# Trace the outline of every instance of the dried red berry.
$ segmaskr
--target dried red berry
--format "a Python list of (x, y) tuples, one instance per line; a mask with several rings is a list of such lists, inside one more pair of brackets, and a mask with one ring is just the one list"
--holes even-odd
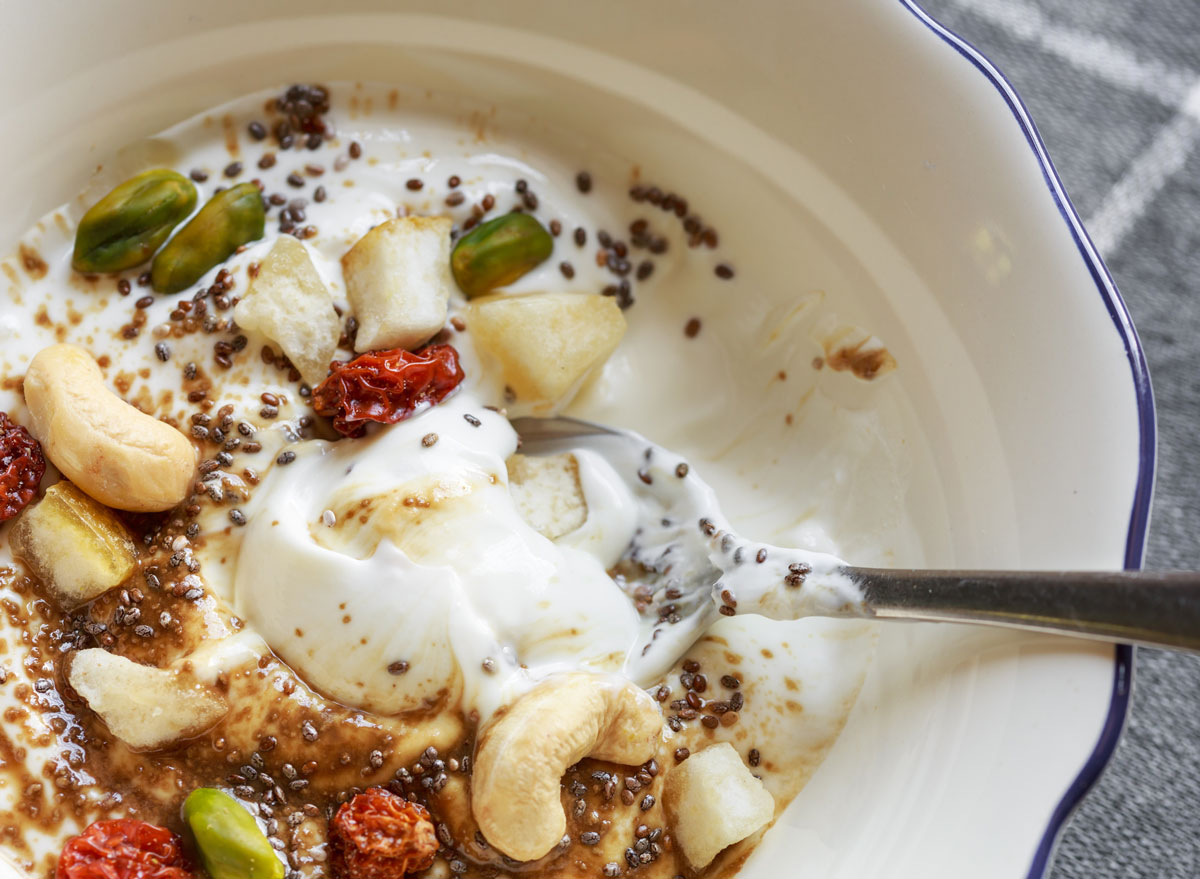
[(46, 470), (46, 461), (40, 445), (25, 428), (11, 421), (6, 413), (0, 411), (0, 522), (13, 518), (33, 500), (38, 486)]
[(56, 879), (191, 879), (192, 873), (183, 855), (179, 837), (168, 829), (132, 819), (94, 821), (81, 835), (69, 839), (61, 851), (55, 874)]
[(313, 407), (318, 414), (332, 417), (334, 429), (346, 436), (355, 437), (364, 434), (366, 422), (391, 423), (399, 422), (441, 401), (460, 384), (464, 377), (457, 352), (451, 345), (428, 345), (414, 353), (399, 349), (366, 353), (348, 362), (332, 364), (331, 373), (312, 393)]
[(439, 846), (432, 821), (424, 808), (382, 788), (371, 788), (340, 807), (330, 823), (330, 847), (334, 872), (340, 879), (393, 879), (430, 868)]

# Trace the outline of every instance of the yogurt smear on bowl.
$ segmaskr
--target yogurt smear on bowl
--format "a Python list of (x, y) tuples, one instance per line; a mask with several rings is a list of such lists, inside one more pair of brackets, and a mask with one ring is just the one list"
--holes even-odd
[[(384, 788), (429, 810), (437, 830), (430, 875), (552, 874), (568, 864), (582, 875), (731, 875), (756, 843), (758, 829), (702, 864), (688, 862), (684, 809), (669, 794), (691, 757), (729, 743), (749, 789), (765, 792), (769, 822), (800, 792), (845, 723), (874, 648), (870, 625), (819, 620), (783, 624), (741, 615), (716, 622), (664, 676), (630, 681), (633, 661), (653, 628), (670, 622), (669, 597), (642, 592), (623, 567), (643, 503), (596, 450), (573, 446), (544, 489), (523, 495), (514, 461), (518, 440), (506, 417), (532, 410), (486, 337), (482, 303), (453, 290), (436, 342), (456, 348), (466, 377), (452, 395), (396, 424), (372, 426), (362, 438), (339, 438), (312, 408), (313, 390), (272, 337), (233, 318), (282, 236), (296, 237), (338, 316), (337, 362), (359, 355), (344, 256), (375, 228), (409, 216), (448, 216), (456, 238), (514, 208), (535, 218), (553, 240), (551, 256), (499, 291), (502, 297), (564, 295), (618, 303), (626, 329), (620, 343), (569, 389), (567, 413), (633, 428), (681, 454), (712, 485), (738, 531), (755, 539), (848, 556), (866, 565), (919, 560), (902, 513), (904, 420), (884, 381), (863, 383), (853, 364), (883, 364), (878, 340), (837, 318), (811, 290), (798, 295), (793, 309), (748, 317), (730, 310), (775, 276), (740, 261), (683, 195), (652, 184), (635, 157), (590, 151), (566, 134), (447, 96), (360, 85), (331, 85), (322, 126), (289, 128), (275, 91), (251, 95), (187, 121), (105, 163), (80, 198), (46, 215), (0, 264), (0, 410), (30, 424), (22, 382), (36, 355), (58, 342), (78, 346), (98, 362), (107, 391), (189, 436), (199, 463), (188, 498), (161, 515), (114, 514), (131, 537), (132, 567), (120, 584), (76, 606), (62, 600), (0, 525), (0, 592), (4, 601), (0, 821), (12, 829), (3, 857), (27, 872), (52, 869), (64, 842), (97, 819), (132, 818), (188, 835), (178, 815), (183, 796), (198, 787), (221, 788), (253, 815), (286, 869), (317, 877), (341, 870), (329, 847), (336, 812), (365, 788)], [(74, 272), (71, 250), (82, 214), (116, 185), (147, 168), (173, 169), (195, 183), (202, 206), (220, 189), (255, 181), (267, 207), (265, 229), (179, 294), (154, 294), (144, 265), (110, 275)], [(620, 707), (657, 723), (646, 740), (562, 751), (576, 725), (546, 714), (544, 755), (570, 761), (553, 768), (567, 840), (519, 867), (488, 839), (489, 815), (472, 803), (473, 764), (535, 697), (582, 674), (605, 707), (588, 722), (620, 730)], [(145, 683), (147, 717), (167, 717), (153, 681), (188, 680), (194, 697), (174, 739), (143, 748), (123, 740), (118, 708), (140, 691), (132, 684), (114, 695), (71, 685), (88, 650), (131, 661)], [(576, 516), (562, 533), (548, 528), (564, 509)], [(688, 784), (712, 784), (700, 769)]]

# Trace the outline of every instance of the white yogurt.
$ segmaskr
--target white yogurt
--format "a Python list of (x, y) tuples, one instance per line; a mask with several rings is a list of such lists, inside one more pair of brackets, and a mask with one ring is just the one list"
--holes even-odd
[[(345, 703), (388, 714), (427, 706), (447, 694), (462, 697), (464, 709), (486, 717), (530, 683), (553, 672), (576, 668), (619, 672), (638, 639), (640, 624), (633, 606), (594, 554), (570, 545), (556, 545), (523, 522), (508, 491), (505, 461), (516, 449), (516, 435), (504, 417), (486, 409), (466, 391), (420, 415), (363, 439), (300, 444), (294, 464), (276, 470), (255, 495), (237, 566), (234, 597), (238, 610), (278, 653), (316, 687)], [(586, 528), (597, 546), (629, 544), (634, 522), (594, 497)], [(430, 432), (439, 437), (431, 447), (421, 442)], [(477, 416), (480, 426), (472, 426), (463, 415)]]
[[(811, 332), (826, 307), (800, 266), (776, 258), (777, 241), (757, 241), (742, 218), (741, 192), (764, 197), (758, 172), (716, 155), (708, 179), (675, 181), (709, 218), (733, 217), (721, 238), (739, 269), (734, 283), (713, 278), (714, 254), (687, 249), (680, 229), (624, 195), (633, 174), (656, 172), (644, 157), (590, 151), (583, 139), (439, 95), (345, 84), (331, 88), (336, 138), (315, 151), (287, 152), (267, 171), (253, 166), (259, 150), (243, 133), (274, 91), (248, 96), (169, 130), (107, 163), (79, 199), (50, 213), (20, 241), (46, 261), (44, 276), (28, 270), (17, 247), (0, 265), (0, 395), (0, 408), (25, 421), (17, 379), (37, 350), (58, 340), (81, 344), (104, 361), (107, 380), (154, 415), (184, 421), (192, 409), (177, 391), (182, 364), (196, 360), (219, 382), (213, 398), (252, 415), (264, 390), (296, 399), (296, 388), (256, 356), (240, 357), (226, 374), (212, 367), (212, 335), (165, 336), (169, 313), (192, 294), (153, 298), (140, 336), (130, 343), (119, 335), (144, 287), (119, 297), (111, 278), (88, 284), (69, 271), (74, 226), (85, 209), (113, 186), (145, 167), (207, 170), (201, 203), (221, 184), (232, 138), (247, 166), (239, 180), (261, 177), (268, 192), (297, 195), (284, 178), (312, 163), (326, 170), (305, 186), (308, 219), (320, 231), (305, 243), (337, 302), (346, 305), (339, 259), (367, 228), (400, 212), (443, 213), (450, 175), (460, 176), (467, 204), (451, 212), (460, 223), (483, 193), (493, 194), (500, 212), (515, 204), (514, 181), (523, 177), (539, 195), (538, 218), (564, 226), (552, 258), (513, 289), (595, 291), (613, 280), (595, 264), (594, 238), (576, 248), (569, 232), (580, 225), (621, 235), (632, 219), (648, 215), (672, 243), (638, 293), (626, 339), (602, 371), (586, 384), (568, 413), (635, 429), (690, 461), (721, 500), (731, 527), (753, 540), (848, 556), (857, 564), (920, 564), (921, 551), (904, 511), (911, 436), (905, 398), (895, 382), (866, 387), (846, 374), (811, 368), (822, 348)], [(362, 440), (292, 443), (283, 423), (254, 419), (263, 451), (240, 457), (228, 480), (248, 465), (266, 476), (247, 507), (248, 527), (230, 529), (227, 508), (207, 509), (199, 518), (210, 544), (197, 550), (206, 584), (224, 608), (245, 614), (248, 633), (203, 660), (209, 677), (260, 649), (259, 636), (326, 695), (374, 710), (395, 713), (447, 694), (483, 717), (543, 675), (565, 667), (628, 672), (650, 685), (637, 661), (649, 627), (605, 572), (625, 549), (644, 503), (592, 447), (575, 448), (590, 515), (582, 528), (552, 544), (519, 519), (508, 496), (504, 460), (516, 445), (513, 432), (483, 405), (504, 405), (501, 383), (474, 351), (468, 330), (453, 337), (468, 377), (461, 391), (437, 408)], [(738, 725), (711, 731), (745, 752), (755, 746), (776, 769), (763, 777), (782, 807), (804, 784), (844, 724), (874, 649), (870, 625), (823, 620), (779, 624), (746, 614), (718, 620), (693, 651), (711, 671), (737, 666), (748, 705)], [(24, 663), (23, 633), (6, 616), (0, 620), (9, 685), (0, 688), (0, 707), (18, 706), (14, 680), (29, 684), (47, 670)], [(66, 747), (40, 714), (4, 727), (36, 766)], [(770, 239), (818, 240), (804, 218), (784, 203), (771, 205)], [(270, 219), (267, 236), (228, 263), (243, 291), (249, 264), (265, 256), (277, 233)], [(419, 493), (439, 498), (411, 518), (402, 498)], [(592, 169), (597, 186), (586, 196), (573, 186), (579, 168)], [(686, 338), (682, 327), (696, 315), (704, 319), (700, 335)], [(363, 160), (344, 162), (351, 139), (364, 144)], [(0, 527), (0, 566), (11, 564), (6, 529)], [(287, 468), (272, 464), (284, 445), (298, 454)], [(347, 512), (363, 500), (373, 504), (363, 523)], [(382, 498), (401, 504), (398, 515), (384, 518)], [(576, 274), (568, 283), (557, 266), (570, 260)], [(171, 346), (167, 363), (155, 356), (155, 343)], [(254, 355), (265, 340), (250, 333), (248, 353)], [(426, 181), (419, 193), (404, 186), (412, 176)], [(38, 851), (56, 851), (62, 839), (47, 839)], [(440, 436), (432, 449), (419, 442), (430, 431)], [(327, 188), (323, 203), (311, 199), (317, 183)], [(852, 290), (830, 290), (840, 307)], [(464, 411), (481, 418), (481, 429), (466, 424)], [(0, 814), (14, 794), (0, 790)]]

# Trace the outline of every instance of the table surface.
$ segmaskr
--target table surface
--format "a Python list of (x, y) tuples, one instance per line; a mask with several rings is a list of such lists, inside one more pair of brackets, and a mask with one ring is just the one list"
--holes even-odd
[[(1200, 569), (1200, 428), (1200, 14), (1200, 0), (918, 0), (930, 14), (983, 52), (1012, 82), (1028, 106), (1068, 192), (1105, 259), (1130, 310), (1148, 359), (1158, 410), (1158, 472), (1145, 566), (1158, 569)], [(1140, 648), (1137, 653), (1135, 686), (1127, 728), (1111, 764), (1062, 834), (1051, 879), (1197, 878), (1200, 872), (1200, 658)]]

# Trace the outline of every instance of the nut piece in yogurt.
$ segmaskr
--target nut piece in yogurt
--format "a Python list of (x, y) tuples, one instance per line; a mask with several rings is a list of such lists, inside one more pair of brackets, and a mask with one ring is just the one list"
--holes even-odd
[(342, 259), (348, 299), (358, 322), (356, 350), (360, 352), (383, 349), (416, 348), (440, 330), (445, 323), (449, 298), (453, 283), (450, 272), (450, 233), (453, 225), (449, 218), (410, 216), (386, 221), (365, 234)]
[(561, 841), (567, 824), (561, 798), (561, 780), (567, 768), (586, 757), (635, 766), (653, 757), (663, 727), (662, 717), (653, 698), (628, 681), (583, 673), (573, 673), (550, 678), (516, 700), (508, 711), (484, 729), (478, 741), (472, 787), (472, 812), (489, 844), (515, 859), (527, 861), (543, 857)]
[(234, 319), (241, 328), (260, 332), (278, 345), (300, 372), (304, 381), (315, 387), (327, 376), (329, 364), (334, 358), (341, 329), (332, 296), (315, 268), (305, 245), (290, 235), (283, 235), (275, 243), (263, 261), (245, 296), (235, 308)]
[(129, 532), (110, 510), (86, 495), (69, 482), (62, 481), (47, 489), (42, 500), (24, 512), (13, 527), (9, 540), (14, 556), (24, 562), (64, 609), (70, 610), (95, 598), (122, 583), (133, 572), (136, 562), (136, 550)]
[(577, 530), (587, 519), (587, 504), (580, 482), (578, 461), (571, 452), (545, 456), (511, 455), (507, 461), (510, 493), (523, 519), (551, 541)]
[(263, 238), (265, 215), (262, 195), (254, 183), (243, 183), (216, 193), (155, 256), (151, 268), (151, 285), (156, 292), (168, 294), (180, 292), (198, 281), (211, 269), (223, 262), (242, 245)]
[(544, 414), (567, 402), (588, 375), (603, 364), (618, 346), (626, 330), (625, 318), (613, 298), (596, 295), (573, 293), (538, 293), (517, 296), (494, 295), (473, 300), (467, 310), (467, 325), (476, 344), (498, 361), (506, 383), (515, 394), (518, 404), (531, 405), (536, 413)]
[(24, 379), (24, 392), (31, 419), (30, 429), (53, 464), (83, 492), (106, 506), (134, 512), (157, 512), (173, 508), (187, 496), (195, 466), (195, 453), (189, 441), (178, 430), (138, 410), (108, 389), (98, 365), (87, 351), (67, 343), (46, 347), (33, 358)]
[(99, 648), (90, 648), (72, 654), (67, 670), (67, 681), (103, 721), (113, 735), (135, 750), (156, 750), (201, 733), (215, 725), (229, 711), (225, 700), (184, 671), (176, 669), (160, 669), (142, 665)]
[(186, 178), (170, 169), (153, 169), (141, 173), (116, 187), (87, 211), (78, 225), (71, 266), (79, 272), (115, 272), (135, 267), (149, 260), (175, 227), (191, 213), (197, 201), (197, 188)]
[(761, 781), (752, 774), (732, 745), (723, 741), (693, 755), (672, 770), (665, 782), (664, 800), (676, 842), (692, 866), (698, 870), (706, 866), (725, 848), (765, 828), (774, 817), (775, 801)]

